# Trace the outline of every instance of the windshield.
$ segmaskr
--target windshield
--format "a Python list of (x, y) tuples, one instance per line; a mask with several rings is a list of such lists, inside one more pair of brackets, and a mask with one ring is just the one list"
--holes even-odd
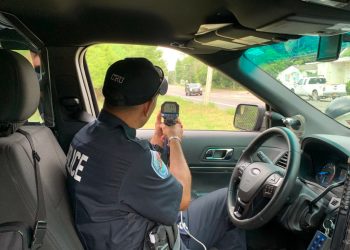
[(245, 56), (251, 61), (297, 95), (330, 117), (336, 120), (340, 123), (350, 128), (350, 43), (343, 41), (340, 55), (338, 60), (327, 62), (317, 62), (316, 60), (319, 38), (315, 36), (304, 36), (302, 38), (281, 43), (259, 47), (249, 49), (245, 52)]
[(194, 88), (200, 87), (200, 84), (198, 83), (191, 83), (190, 82), (189, 87)]

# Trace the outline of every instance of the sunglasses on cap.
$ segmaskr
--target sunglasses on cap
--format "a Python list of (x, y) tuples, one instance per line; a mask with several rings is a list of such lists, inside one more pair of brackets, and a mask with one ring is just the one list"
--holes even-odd
[(165, 78), (163, 70), (158, 66), (154, 66), (155, 69), (159, 76), (160, 80), (160, 84), (156, 92), (155, 91), (155, 95), (159, 94), (161, 95), (165, 95), (168, 89), (168, 83), (166, 78)]

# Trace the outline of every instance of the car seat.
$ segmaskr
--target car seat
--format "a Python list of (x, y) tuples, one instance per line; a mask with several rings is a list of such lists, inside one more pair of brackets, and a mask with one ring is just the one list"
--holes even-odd
[(36, 150), (40, 157), (40, 170), (46, 209), (47, 229), (42, 249), (53, 249), (76, 250), (83, 249), (74, 227), (66, 186), (66, 178), (65, 163), (66, 157), (50, 129), (42, 125), (23, 125), (30, 116), (34, 113), (38, 106), (40, 93), (38, 79), (31, 64), (21, 55), (11, 51), (0, 49), (0, 223), (15, 221), (21, 221), (33, 226), (37, 207), (36, 187), (31, 148), (25, 136), (15, 131), (20, 128), (31, 135)]

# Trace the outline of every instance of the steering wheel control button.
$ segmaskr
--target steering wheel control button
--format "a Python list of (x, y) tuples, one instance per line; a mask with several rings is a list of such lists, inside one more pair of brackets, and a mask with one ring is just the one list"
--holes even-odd
[(273, 195), (275, 190), (275, 186), (267, 184), (264, 188), (263, 192), (263, 196), (267, 198), (271, 198)]
[(251, 164), (248, 162), (244, 162), (238, 165), (238, 176), (241, 177), (242, 177), (244, 170)]
[(268, 178), (267, 182), (270, 184), (274, 184), (273, 185), (277, 184), (280, 178), (281, 177), (277, 174), (273, 174)]

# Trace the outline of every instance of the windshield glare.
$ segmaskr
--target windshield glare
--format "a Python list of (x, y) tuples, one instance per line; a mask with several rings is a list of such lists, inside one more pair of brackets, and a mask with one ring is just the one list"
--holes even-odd
[(315, 36), (304, 36), (302, 38), (281, 43), (253, 48), (246, 51), (245, 56), (260, 68), (276, 79), (291, 91), (333, 119), (334, 119), (350, 129), (350, 43), (343, 41), (340, 55), (338, 60), (327, 62), (317, 62), (316, 60), (319, 38)]

